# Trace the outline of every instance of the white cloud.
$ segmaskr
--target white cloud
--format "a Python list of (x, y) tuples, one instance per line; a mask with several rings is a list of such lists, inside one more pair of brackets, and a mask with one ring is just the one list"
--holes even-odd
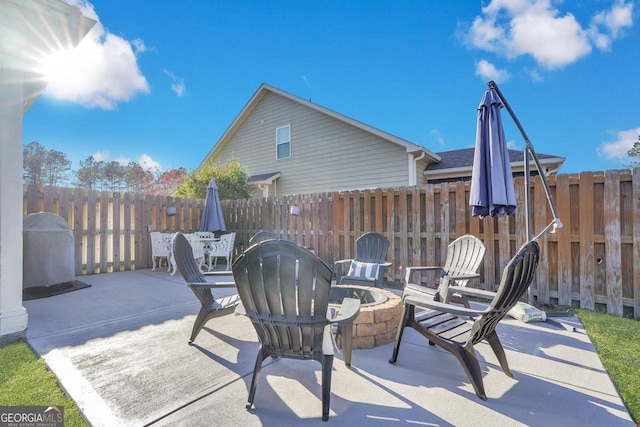
[(167, 70), (164, 70), (164, 73), (172, 80), (171, 87), (171, 88), (178, 97), (182, 97), (184, 94), (186, 90), (185, 84), (183, 79), (175, 76), (174, 74)]
[(92, 155), (95, 161), (97, 162), (104, 161), (108, 161), (110, 154), (108, 150), (103, 150), (105, 151), (99, 151), (95, 153)]
[(601, 50), (608, 50), (612, 42), (628, 27), (633, 26), (633, 3), (625, 4), (625, 1), (617, 1), (609, 11), (604, 11), (597, 14), (592, 18), (591, 25), (589, 29), (589, 34), (597, 48)]
[(599, 156), (604, 157), (610, 160), (615, 159), (624, 160), (628, 158), (627, 153), (633, 146), (635, 142), (637, 142), (640, 135), (640, 127), (622, 131), (618, 131), (614, 133), (615, 139), (616, 140), (603, 143), (597, 150)]
[(430, 131), (430, 134), (435, 137), (436, 140), (439, 145), (445, 145), (445, 142), (439, 130), (435, 129), (434, 129)]
[[(137, 162), (144, 170), (154, 172), (162, 172), (163, 169), (159, 162), (154, 160), (147, 154), (143, 154), (138, 157)], [(98, 151), (92, 155), (92, 156), (96, 162), (104, 161), (105, 163), (110, 161), (110, 153), (107, 149), (102, 151)], [(131, 159), (121, 154), (119, 157), (114, 160), (116, 162), (126, 167), (131, 161)]]
[(115, 159), (115, 163), (116, 162), (123, 166), (127, 166), (131, 161), (130, 158), (127, 157), (123, 155), (120, 155), (119, 157)]
[(154, 172), (159, 172), (163, 170), (159, 162), (154, 160), (147, 154), (143, 154), (138, 158), (137, 162), (144, 170)]
[(472, 47), (495, 53), (510, 59), (525, 55), (533, 57), (538, 65), (547, 69), (555, 69), (571, 64), (592, 51), (592, 43), (601, 48), (608, 46), (613, 39), (619, 37), (621, 30), (632, 25), (632, 4), (622, 0), (616, 1), (611, 10), (600, 12), (593, 17), (590, 29), (586, 31), (572, 13), (562, 13), (547, 0), (492, 0), (488, 5), (482, 8), (482, 15), (475, 18), (466, 36), (465, 43)]
[(525, 69), (525, 71), (530, 77), (533, 82), (541, 82), (544, 80), (542, 76), (540, 74), (537, 69)]
[(148, 50), (143, 40), (141, 39), (136, 39), (131, 42), (132, 46), (133, 45), (135, 52), (136, 56), (139, 53), (143, 53), (147, 51)]
[(483, 59), (476, 63), (476, 69), (475, 74), (481, 76), (485, 80), (492, 80), (497, 83), (501, 83), (509, 79), (510, 75), (506, 70), (502, 70), (498, 69), (491, 63)]
[(136, 53), (144, 52), (146, 48), (143, 41), (139, 39), (130, 42), (109, 32), (100, 22), (92, 4), (84, 0), (67, 0), (80, 8), (84, 15), (97, 21), (95, 25), (74, 51), (62, 51), (43, 59), (41, 71), (50, 82), (45, 95), (62, 100), (70, 100), (89, 108), (116, 109), (118, 102), (129, 101), (137, 92), (149, 93), (150, 89), (147, 80), (138, 67)]
[(514, 141), (516, 140), (509, 140), (511, 141), (507, 141), (506, 145), (509, 150), (519, 150), (520, 148), (516, 142)]

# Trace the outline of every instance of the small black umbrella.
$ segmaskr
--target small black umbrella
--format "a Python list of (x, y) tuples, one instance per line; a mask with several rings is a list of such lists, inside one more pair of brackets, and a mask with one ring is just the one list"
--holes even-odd
[(491, 88), (486, 91), (478, 109), (477, 129), (469, 204), (473, 206), (473, 216), (500, 216), (505, 214), (514, 215), (516, 208), (516, 200), (509, 155), (501, 119), (500, 110), (504, 105), (495, 90)]
[(215, 178), (212, 178), (208, 187), (205, 201), (205, 205), (198, 230), (201, 231), (215, 232), (220, 231), (226, 231), (226, 227), (224, 221), (223, 214), (219, 198), (218, 189)]

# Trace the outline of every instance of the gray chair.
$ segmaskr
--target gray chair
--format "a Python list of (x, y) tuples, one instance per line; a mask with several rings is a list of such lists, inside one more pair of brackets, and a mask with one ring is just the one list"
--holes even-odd
[(193, 292), (201, 303), (201, 307), (194, 323), (189, 343), (191, 345), (205, 324), (211, 319), (233, 313), (240, 300), (237, 294), (218, 299), (214, 298), (211, 289), (235, 287), (234, 282), (227, 282), (209, 283), (200, 269), (193, 255), (192, 247), (186, 237), (181, 233), (176, 233), (173, 244), (173, 257), (181, 274), (187, 285)]
[(309, 251), (288, 240), (269, 239), (253, 245), (234, 261), (232, 269), (242, 304), (238, 308), (239, 312), (248, 316), (255, 328), (260, 343), (249, 393), (247, 409), (252, 407), (262, 363), (268, 356), (317, 361), (322, 364), (322, 421), (329, 419), (331, 376), (334, 354), (332, 325), (343, 325), (350, 328), (360, 309), (360, 300), (345, 298), (337, 315), (328, 307), (331, 284), (332, 270), (326, 263)]
[[(504, 269), (499, 287), (496, 293), (464, 287), (452, 287), (455, 292), (466, 293), (494, 298), (485, 310), (475, 310), (438, 302), (423, 295), (408, 295), (403, 298), (403, 310), (400, 324), (397, 333), (393, 353), (389, 362), (395, 364), (397, 360), (404, 328), (411, 327), (428, 339), (431, 345), (436, 345), (450, 352), (457, 357), (473, 386), (476, 394), (483, 400), (487, 400), (484, 388), (481, 369), (473, 346), (485, 340), (490, 344), (506, 376), (512, 377), (504, 350), (495, 329), (499, 322), (526, 292), (534, 276), (539, 261), (539, 246), (534, 240), (524, 244)], [(420, 367), (425, 366), (421, 362)]]
[[(449, 244), (445, 263), (443, 267), (435, 266), (428, 266), (408, 267), (405, 272), (405, 286), (403, 296), (416, 293), (429, 295), (437, 301), (448, 301), (461, 304), (469, 308), (468, 298), (464, 295), (449, 293), (449, 286), (463, 287), (472, 279), (481, 278), (477, 272), (486, 252), (486, 248), (480, 239), (472, 235), (463, 235)], [(437, 289), (432, 288), (422, 285), (419, 280), (423, 272), (436, 272), (440, 276)], [(417, 281), (414, 273), (421, 273)]]
[(368, 286), (382, 287), (383, 283), (385, 269), (393, 265), (386, 261), (387, 252), (390, 245), (388, 239), (381, 234), (376, 232), (368, 232), (360, 236), (356, 241), (356, 255), (355, 259), (348, 259), (336, 261), (335, 265), (336, 279), (339, 284), (352, 284)]

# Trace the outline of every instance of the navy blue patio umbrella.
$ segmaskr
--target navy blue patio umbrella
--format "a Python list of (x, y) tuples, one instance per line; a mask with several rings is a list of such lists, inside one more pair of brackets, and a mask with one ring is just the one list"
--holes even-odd
[(509, 154), (501, 119), (500, 110), (503, 104), (495, 89), (491, 88), (486, 91), (478, 108), (477, 130), (470, 193), (470, 204), (473, 208), (472, 215), (482, 217), (491, 216), (514, 215), (516, 210), (516, 200)]
[(219, 197), (217, 184), (215, 178), (212, 178), (208, 187), (205, 202), (205, 206), (203, 210), (198, 231), (216, 232), (220, 231), (224, 232), (226, 229)]
[[(470, 193), (470, 203), (473, 207), (473, 216), (491, 216), (507, 214), (511, 215), (515, 213), (516, 204), (515, 195), (509, 157), (500, 114), (500, 108), (505, 107), (514, 121), (525, 141), (524, 160), (525, 204), (526, 214), (526, 232), (527, 240), (537, 240), (550, 229), (554, 230), (562, 227), (552, 195), (546, 178), (546, 174), (539, 161), (532, 144), (522, 126), (494, 81), (490, 81), (482, 101), (478, 109), (477, 136)], [(530, 158), (534, 161), (545, 192), (546, 197), (554, 219), (539, 233), (533, 238), (531, 229), (532, 223), (530, 170), (529, 164)], [(528, 303), (533, 305), (533, 292), (530, 287), (528, 295)]]

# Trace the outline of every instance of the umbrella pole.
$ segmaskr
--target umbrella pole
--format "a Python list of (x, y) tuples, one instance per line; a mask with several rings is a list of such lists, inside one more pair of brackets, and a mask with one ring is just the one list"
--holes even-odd
[[(511, 108), (494, 81), (487, 82), (489, 88), (495, 90), (507, 110), (521, 133), (525, 142), (524, 158), (525, 176), (525, 198), (526, 220), (526, 230), (527, 240), (537, 240), (552, 227), (554, 232), (556, 228), (562, 228), (562, 223), (558, 216), (556, 207), (546, 178), (546, 174), (541, 165), (533, 147), (524, 129)], [(539, 175), (543, 183), (544, 191), (553, 215), (553, 220), (538, 234), (533, 239), (531, 230), (532, 220), (532, 216), (530, 186), (530, 179), (529, 156), (534, 160)], [(533, 291), (530, 286), (528, 294), (528, 300), (529, 304), (533, 304)]]

